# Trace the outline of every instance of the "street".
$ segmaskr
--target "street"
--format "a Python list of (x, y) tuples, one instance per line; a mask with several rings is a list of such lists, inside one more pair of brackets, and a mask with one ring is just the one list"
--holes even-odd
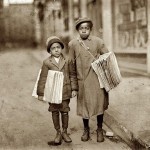
[[(96, 123), (94, 118), (92, 118), (90, 123), (91, 129), (91, 140), (87, 142), (80, 141), (83, 130), (81, 117), (76, 116), (76, 99), (71, 99), (70, 109), (71, 107), (69, 122), (69, 127), (68, 131), (73, 142), (69, 144), (63, 142), (62, 145), (56, 146), (50, 146), (46, 143), (53, 140), (56, 133), (52, 121), (51, 114), (48, 110), (48, 104), (44, 102), (39, 101), (31, 96), (38, 72), (42, 64), (39, 60), (34, 57), (36, 55), (40, 55), (41, 51), (29, 48), (21, 48), (19, 49), (8, 49), (5, 51), (0, 51), (0, 96), (1, 94), (0, 101), (0, 149), (17, 149), (21, 150), (40, 149), (49, 149), (88, 150), (94, 149), (111, 150), (129, 150), (130, 148), (124, 143), (118, 139), (117, 141), (109, 139), (108, 137), (105, 137), (105, 141), (102, 143), (96, 143)], [(41, 61), (45, 58), (47, 54), (41, 56)], [(110, 130), (105, 125), (104, 127), (105, 131)]]
[[(129, 0), (125, 1), (121, 0), (0, 0), (0, 97), (0, 150), (45, 150), (49, 149), (74, 150), (129, 150), (141, 150), (150, 149), (150, 104), (150, 33), (150, 0)], [(43, 61), (50, 55), (46, 52), (51, 48), (50, 40), (52, 36), (56, 36), (62, 40), (64, 47), (62, 46), (64, 53), (68, 53), (70, 51), (72, 56), (75, 55), (75, 60), (79, 57), (78, 61), (76, 61), (77, 71), (79, 69), (78, 76), (81, 69), (84, 75), (78, 78), (79, 83), (87, 72), (85, 71), (92, 71), (90, 67), (90, 57), (82, 55), (83, 61), (80, 57), (81, 52), (86, 53), (85, 49), (95, 57), (98, 53), (103, 54), (107, 49), (115, 54), (122, 78), (121, 82), (114, 88), (109, 91), (109, 104), (108, 109), (104, 112), (103, 125), (103, 131), (105, 140), (102, 144), (97, 142), (97, 120), (96, 116), (90, 118), (90, 140), (82, 143), (81, 138), (84, 129), (81, 117), (77, 116), (76, 109), (76, 105), (77, 97), (72, 98), (70, 102), (69, 123), (68, 132), (73, 142), (69, 144), (63, 141), (61, 145), (55, 145), (52, 143), (56, 134), (52, 119), (52, 115), (48, 110), (49, 106), (47, 102), (41, 101), (32, 96), (32, 94), (37, 77)], [(99, 86), (96, 80), (89, 74), (86, 79), (90, 79), (90, 87), (85, 90), (81, 91), (81, 95), (83, 94), (91, 100), (92, 104), (88, 101), (85, 103), (93, 105), (95, 100), (101, 98), (100, 92), (96, 90), (96, 85)], [(108, 78), (115, 84), (113, 77), (113, 72)], [(96, 108), (103, 105), (98, 102)], [(104, 75), (109, 74), (106, 68)], [(115, 71), (114, 67), (110, 67), (110, 70)], [(89, 90), (93, 93), (91, 94), (85, 92)], [(93, 97), (97, 94), (97, 98)], [(82, 85), (85, 87), (86, 83)]]

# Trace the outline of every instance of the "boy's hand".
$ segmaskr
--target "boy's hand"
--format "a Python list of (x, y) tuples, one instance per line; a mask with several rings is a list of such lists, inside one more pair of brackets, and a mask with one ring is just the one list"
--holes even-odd
[(38, 100), (43, 101), (43, 96), (38, 96)]
[(78, 96), (77, 95), (77, 91), (72, 91), (72, 97)]

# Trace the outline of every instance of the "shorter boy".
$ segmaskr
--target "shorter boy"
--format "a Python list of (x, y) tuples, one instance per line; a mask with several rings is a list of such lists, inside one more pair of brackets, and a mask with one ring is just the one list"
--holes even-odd
[[(39, 100), (43, 100), (44, 92), (45, 85), (49, 69), (50, 70), (60, 71), (63, 72), (64, 77), (63, 88), (62, 103), (60, 104), (55, 104), (49, 103), (49, 111), (52, 112), (52, 118), (54, 126), (57, 132), (56, 136), (54, 140), (54, 143), (59, 144), (61, 144), (62, 138), (63, 138), (65, 142), (69, 143), (72, 142), (72, 141), (68, 134), (67, 133), (68, 123), (69, 117), (68, 113), (70, 110), (69, 104), (70, 102), (70, 98), (76, 96), (76, 86), (73, 86), (73, 83), (71, 84), (69, 76), (69, 68), (68, 59), (62, 53), (62, 49), (64, 49), (64, 45), (62, 41), (57, 37), (56, 36), (52, 36), (47, 39), (47, 44), (46, 42), (47, 48), (47, 52), (51, 54), (50, 55), (47, 59), (43, 61), (43, 65), (41, 71), (40, 77), (38, 82), (37, 91), (38, 98)], [(61, 114), (62, 126), (63, 130), (61, 134), (60, 124), (60, 121), (59, 116)], [(70, 91), (73, 90), (72, 92)]]

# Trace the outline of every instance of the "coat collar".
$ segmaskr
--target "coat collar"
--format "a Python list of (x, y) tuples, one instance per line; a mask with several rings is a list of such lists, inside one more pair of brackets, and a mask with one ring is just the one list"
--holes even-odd
[(61, 54), (60, 58), (59, 63), (56, 62), (53, 56), (50, 56), (49, 58), (50, 62), (54, 65), (60, 70), (62, 69), (65, 64), (66, 60), (63, 54)]
[(66, 62), (66, 60), (64, 56), (63, 55), (60, 57), (59, 64), (59, 70), (61, 70), (64, 66)]

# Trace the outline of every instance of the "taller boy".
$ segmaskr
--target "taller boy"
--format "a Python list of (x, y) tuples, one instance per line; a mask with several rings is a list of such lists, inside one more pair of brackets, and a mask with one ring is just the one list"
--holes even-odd
[(104, 110), (105, 111), (108, 107), (108, 94), (105, 90), (104, 88), (100, 88), (98, 78), (91, 66), (91, 63), (102, 54), (107, 53), (108, 51), (103, 42), (99, 37), (93, 36), (90, 35), (93, 25), (92, 21), (88, 18), (81, 18), (76, 21), (75, 25), (79, 35), (79, 37), (70, 41), (69, 44), (69, 54), (71, 63), (70, 64), (70, 71), (71, 81), (76, 80), (78, 81), (78, 87), (77, 108), (77, 115), (81, 116), (83, 119), (84, 128), (84, 132), (81, 138), (82, 141), (88, 141), (90, 137), (89, 119), (93, 116), (97, 115), (97, 142), (103, 142), (104, 140), (102, 127)]

